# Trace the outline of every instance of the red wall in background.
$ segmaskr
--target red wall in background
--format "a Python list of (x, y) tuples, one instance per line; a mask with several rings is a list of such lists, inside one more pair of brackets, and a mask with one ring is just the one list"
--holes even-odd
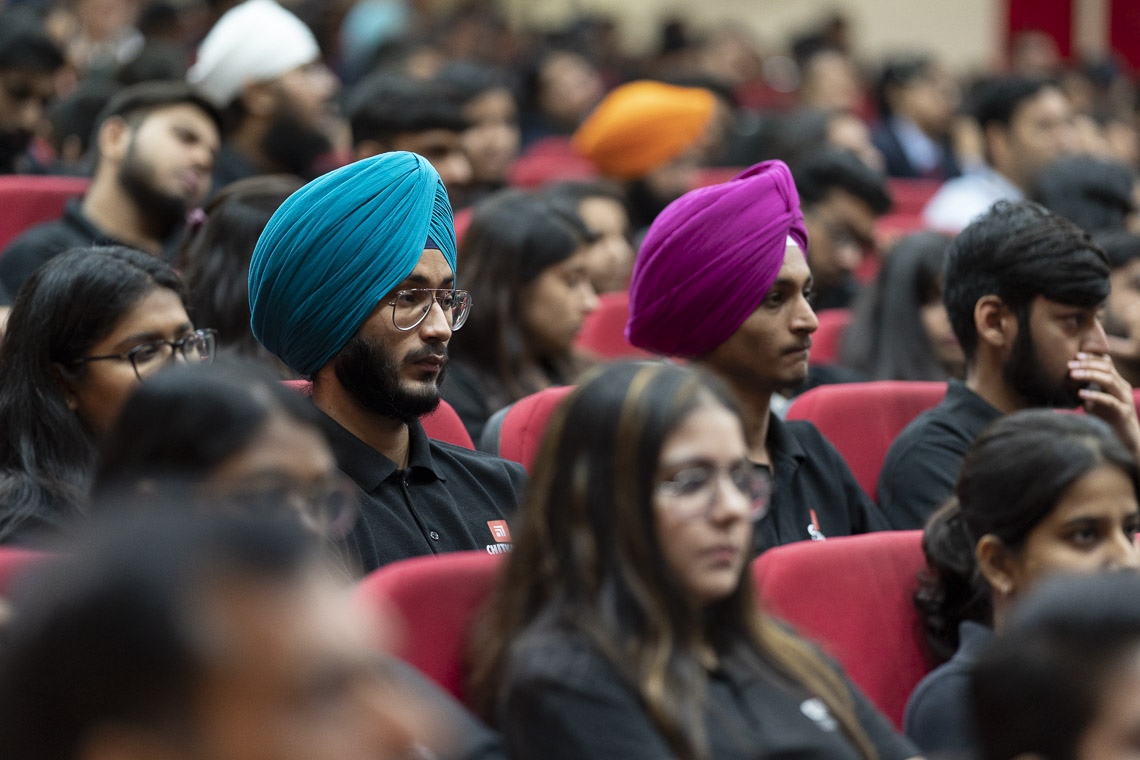
[[(1072, 52), (1073, 24), (1073, 0), (1006, 0), (1008, 9), (1006, 34), (1007, 52), (1009, 43), (1018, 32), (1029, 30), (1038, 30), (1048, 34), (1056, 41), (1062, 58), (1068, 58)], [(1113, 0), (1114, 12), (1117, 6), (1136, 5), (1137, 0)], [(1137, 15), (1133, 10), (1132, 15)]]
[(1135, 0), (1110, 0), (1110, 11), (1109, 15), (1110, 29), (1110, 47), (1123, 57), (1134, 70), (1140, 70), (1140, 4)]

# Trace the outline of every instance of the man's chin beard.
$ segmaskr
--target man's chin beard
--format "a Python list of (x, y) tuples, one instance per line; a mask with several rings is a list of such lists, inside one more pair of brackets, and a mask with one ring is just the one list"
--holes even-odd
[(268, 159), (286, 171), (306, 179), (312, 178), (315, 174), (317, 160), (332, 149), (331, 143), (326, 135), (303, 125), (291, 113), (280, 113), (270, 124), (261, 141), (261, 149)]
[(1011, 355), (1002, 368), (1004, 382), (1032, 408), (1076, 408), (1083, 402), (1077, 392), (1084, 386), (1069, 382), (1067, 376), (1056, 382), (1050, 382), (1036, 352), (1036, 350), (1027, 324), (1018, 332)]
[(188, 202), (183, 198), (160, 191), (153, 187), (143, 167), (135, 163), (128, 162), (123, 165), (119, 173), (118, 181), (124, 191), (141, 212), (140, 219), (147, 228), (146, 233), (156, 239), (162, 240), (169, 236), (185, 219), (188, 209)]
[[(335, 365), (335, 374), (340, 384), (360, 406), (376, 415), (409, 423), (435, 410), (442, 399), (438, 389), (443, 380), (446, 368), (442, 369), (426, 391), (410, 391), (401, 384), (399, 367), (389, 354), (379, 345), (369, 341), (357, 334), (352, 337), (338, 353)], [(429, 349), (421, 352), (425, 355), (441, 355)], [(446, 347), (442, 353), (446, 357)]]

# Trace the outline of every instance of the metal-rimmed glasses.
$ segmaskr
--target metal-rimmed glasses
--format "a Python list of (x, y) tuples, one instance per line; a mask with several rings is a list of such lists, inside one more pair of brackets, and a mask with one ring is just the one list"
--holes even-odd
[(750, 462), (742, 462), (728, 468), (700, 465), (687, 466), (667, 480), (660, 481), (657, 486), (659, 492), (670, 498), (669, 509), (680, 517), (687, 519), (707, 518), (714, 511), (719, 497), (719, 479), (724, 474), (734, 489), (748, 500), (747, 519), (759, 520), (766, 514), (773, 489), (772, 479), (768, 472)]
[(446, 289), (427, 289), (418, 288), (397, 290), (389, 302), (392, 308), (394, 326), (401, 331), (409, 331), (415, 329), (425, 320), (431, 309), (433, 302), (439, 304), (453, 331), (460, 329), (469, 315), (472, 302), (470, 293), (464, 290)]
[(130, 362), (137, 378), (141, 381), (164, 365), (174, 360), (175, 356), (181, 356), (188, 364), (210, 364), (214, 360), (216, 344), (216, 331), (211, 329), (204, 329), (194, 331), (174, 341), (159, 339), (148, 341), (135, 346), (124, 353), (85, 357), (74, 360), (74, 366), (96, 361), (116, 360)]

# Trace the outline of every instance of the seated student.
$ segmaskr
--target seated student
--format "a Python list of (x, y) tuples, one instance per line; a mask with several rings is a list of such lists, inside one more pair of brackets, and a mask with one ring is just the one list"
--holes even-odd
[(1034, 409), (1007, 415), (986, 429), (964, 456), (955, 498), (931, 517), (922, 541), (930, 569), (922, 578), (915, 604), (924, 612), (926, 633), (935, 654), (950, 660), (926, 676), (911, 695), (904, 718), (905, 732), (927, 754), (966, 753), (975, 746), (968, 692), (968, 672), (993, 628), (1000, 632), (1015, 601), (1049, 575), (1140, 568), (1140, 554), (1135, 535), (1140, 526), (1140, 486), (1136, 461), (1108, 426), (1095, 418)]
[(587, 315), (597, 308), (597, 297), (588, 273), (590, 232), (575, 214), (562, 212), (542, 198), (519, 191), (504, 191), (478, 205), (459, 253), (465, 269), (464, 282), (478, 308), (474, 308), (462, 334), (453, 343), (448, 379), (442, 386), (444, 397), (456, 410), (477, 442), (488, 416), (524, 396), (550, 386), (571, 383), (584, 367), (584, 360), (573, 351), (573, 343)]
[(861, 293), (854, 306), (853, 318), (843, 335), (840, 347), (840, 361), (844, 366), (862, 373), (872, 380), (934, 381), (964, 376), (965, 357), (949, 323), (942, 297), (942, 271), (947, 247), (953, 238), (936, 232), (920, 232), (902, 238), (891, 248), (874, 282)]
[(1053, 581), (1020, 605), (1004, 631), (985, 648), (970, 677), (979, 738), (978, 760), (1012, 760), (1024, 758), (1087, 760), (1130, 757), (1136, 750), (1136, 716), (1140, 709), (1140, 579), (1131, 573), (1104, 577), (1070, 578)]
[(1000, 202), (965, 229), (948, 248), (942, 295), (950, 322), (966, 358), (966, 381), (950, 380), (945, 400), (907, 425), (888, 450), (878, 482), (878, 501), (894, 529), (921, 528), (927, 517), (951, 495), (962, 456), (984, 427), (1005, 413), (1033, 407), (1080, 407), (1111, 424), (1128, 449), (1140, 458), (1140, 431), (1131, 388), (1113, 365), (1099, 313), (1109, 293), (1109, 266), (1104, 252), (1078, 226), (1030, 201)]
[(665, 363), (630, 363), (608, 366), (575, 390), (555, 413), (545, 435), (521, 518), (514, 530), (516, 544), (471, 650), (474, 658), (469, 692), (477, 709), (503, 732), (509, 754), (517, 760), (693, 758), (824, 757), (899, 759), (917, 754), (832, 663), (757, 607), (748, 569), (753, 525), (767, 510), (772, 481), (751, 464), (744, 420), (728, 389), (702, 372)]
[(255, 340), (251, 332), (248, 287), (249, 263), (258, 238), (272, 214), (286, 198), (301, 187), (304, 182), (291, 175), (262, 175), (234, 182), (221, 189), (211, 200), (183, 242), (180, 257), (182, 274), (186, 283), (188, 312), (197, 323), (210, 324), (217, 332), (217, 344), (220, 354), (230, 353), (262, 362), (286, 379), (293, 378), (293, 374)]
[(169, 266), (151, 256), (122, 246), (68, 250), (38, 269), (19, 291), (0, 351), (0, 542), (31, 541), (36, 533), (59, 530), (81, 513), (96, 454), (95, 442), (107, 433), (129, 394), (155, 372), (179, 359), (193, 363), (209, 363), (214, 355), (213, 331), (195, 330), (183, 303), (181, 282)]
[(361, 607), (347, 581), (313, 536), (292, 523), (239, 516), (166, 512), (105, 522), (29, 571), (16, 592), (0, 658), (0, 755), (7, 760), (142, 760), (162, 758), (397, 760), (423, 756), (448, 760), (502, 760), (498, 738), (416, 670), (384, 654), (377, 645), (392, 636), (384, 622)]
[(876, 87), (876, 94), (881, 120), (872, 133), (872, 139), (886, 160), (886, 173), (892, 177), (929, 179), (943, 181), (959, 176), (962, 172), (952, 146), (951, 133), (961, 100), (960, 89), (952, 74), (929, 54), (892, 58), (883, 68)]
[(577, 215), (597, 237), (590, 247), (588, 267), (590, 279), (597, 293), (627, 290), (635, 253), (630, 240), (630, 222), (624, 196), (616, 185), (600, 182), (568, 182), (552, 184), (543, 189), (543, 195), (557, 206)]
[(693, 360), (729, 384), (743, 404), (753, 463), (772, 474), (776, 487), (769, 515), (754, 530), (754, 553), (784, 543), (887, 529), (886, 520), (859, 486), (841, 456), (809, 421), (784, 422), (771, 413), (772, 396), (806, 380), (812, 335), (819, 323), (809, 302), (815, 285), (806, 261), (807, 235), (790, 171), (781, 161), (757, 164), (730, 182), (692, 191), (669, 206), (649, 229), (634, 265), (626, 336), (633, 345), (662, 354)]
[(29, 149), (36, 134), (42, 132), (46, 122), (46, 107), (56, 94), (56, 76), (65, 66), (64, 54), (38, 21), (27, 17), (32, 14), (19, 15), (25, 10), (13, 8), (0, 12), (0, 78), (5, 83), (0, 92), (0, 174), (18, 174), (43, 173), (44, 168)]

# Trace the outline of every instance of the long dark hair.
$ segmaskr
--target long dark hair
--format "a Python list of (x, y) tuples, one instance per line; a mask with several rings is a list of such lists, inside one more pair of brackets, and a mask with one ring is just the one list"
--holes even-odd
[[(526, 344), (519, 311), (520, 295), (544, 270), (572, 256), (592, 239), (592, 233), (577, 215), (561, 209), (537, 195), (509, 189), (496, 194), (477, 206), (459, 251), (461, 286), (470, 291), (475, 305), (467, 322), (450, 346), (453, 356), (474, 369), (483, 378), (490, 408), (500, 408), (538, 389), (528, 386), (521, 380)], [(567, 353), (540, 357), (540, 369), (556, 384), (571, 381), (578, 370), (573, 355)]]
[(1104, 464), (1118, 468), (1131, 479), (1135, 493), (1140, 494), (1137, 463), (1107, 424), (1093, 417), (1042, 410), (1024, 410), (1003, 417), (986, 428), (964, 456), (954, 498), (932, 516), (926, 527), (923, 544), (929, 567), (920, 575), (920, 586), (914, 601), (923, 616), (926, 638), (935, 655), (948, 659), (958, 646), (957, 625), (964, 619), (992, 625), (992, 592), (979, 570), (974, 551), (981, 537), (993, 534), (1009, 551), (1020, 551), (1031, 532), (1051, 513), (1066, 490), (1081, 477)]
[(111, 332), (143, 296), (160, 287), (182, 295), (181, 281), (169, 266), (149, 255), (122, 246), (72, 249), (48, 261), (27, 280), (15, 299), (4, 339), (0, 348), (0, 541), (10, 540), (25, 528), (56, 527), (80, 513), (96, 453), (91, 437), (67, 403), (60, 376), (81, 384), (87, 366), (74, 363)]
[(550, 421), (528, 489), (516, 543), (472, 650), (476, 657), (469, 685), (476, 709), (492, 720), (511, 646), (524, 631), (541, 630), (550, 625), (568, 626), (586, 636), (639, 694), (653, 723), (678, 757), (695, 758), (707, 755), (702, 709), (708, 681), (699, 653), (705, 643), (721, 654), (736, 650), (761, 659), (783, 676), (823, 699), (865, 758), (876, 755), (854, 718), (852, 698), (838, 676), (810, 647), (759, 612), (747, 571), (730, 597), (696, 611), (666, 563), (655, 535), (654, 480), (664, 442), (693, 410), (708, 403), (722, 406), (740, 418), (736, 402), (722, 385), (700, 371), (666, 364), (633, 363), (604, 367), (570, 395)]
[(840, 349), (840, 362), (876, 380), (934, 381), (948, 379), (949, 373), (937, 356), (919, 315), (922, 306), (941, 300), (942, 272), (947, 246), (953, 238), (936, 232), (921, 232), (902, 238), (892, 249), (873, 284), (861, 294), (855, 305), (852, 323), (844, 333)]

